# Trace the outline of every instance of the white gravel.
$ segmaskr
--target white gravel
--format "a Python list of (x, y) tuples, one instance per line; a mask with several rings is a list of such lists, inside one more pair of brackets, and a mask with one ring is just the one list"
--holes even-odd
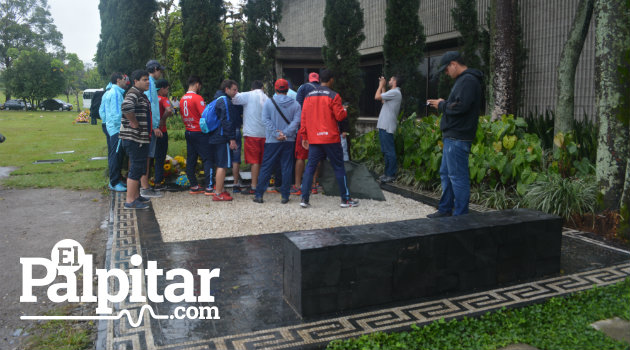
[(254, 203), (251, 195), (233, 194), (234, 200), (230, 202), (213, 202), (211, 197), (202, 194), (191, 195), (186, 192), (165, 192), (163, 197), (151, 199), (155, 214), (160, 226), (162, 237), (165, 242), (187, 241), (303, 230), (395, 221), (422, 218), (435, 211), (433, 207), (384, 191), (386, 201), (360, 200), (360, 206), (351, 208), (339, 208), (340, 198), (321, 194), (311, 195), (310, 200), (311, 207), (306, 209), (299, 207), (300, 196), (291, 196), (289, 204), (280, 204), (280, 194), (266, 193), (263, 204)]

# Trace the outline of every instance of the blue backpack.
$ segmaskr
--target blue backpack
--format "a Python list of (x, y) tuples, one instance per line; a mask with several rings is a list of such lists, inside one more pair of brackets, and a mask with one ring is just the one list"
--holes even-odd
[[(216, 104), (220, 99), (224, 99), (228, 121), (230, 120), (228, 102), (225, 96), (221, 96), (214, 100), (206, 106), (203, 112), (199, 122), (200, 128), (203, 133), (208, 133), (212, 132), (217, 129), (221, 125), (221, 121), (216, 112)], [(221, 135), (223, 135), (223, 129), (221, 129)]]

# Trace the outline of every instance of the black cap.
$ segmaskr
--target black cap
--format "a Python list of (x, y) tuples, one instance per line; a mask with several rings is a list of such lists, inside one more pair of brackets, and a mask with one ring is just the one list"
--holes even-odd
[(440, 61), (440, 65), (438, 69), (438, 73), (441, 73), (450, 63), (450, 62), (458, 59), (461, 57), (459, 52), (457, 51), (447, 51), (442, 57)]
[(168, 81), (165, 79), (160, 79), (155, 82), (155, 84), (157, 89), (162, 89), (160, 88), (168, 87), (169, 85)]
[(160, 64), (157, 60), (149, 60), (146, 65), (146, 69), (157, 68), (159, 68), (159, 70), (164, 71), (165, 69), (165, 67)]

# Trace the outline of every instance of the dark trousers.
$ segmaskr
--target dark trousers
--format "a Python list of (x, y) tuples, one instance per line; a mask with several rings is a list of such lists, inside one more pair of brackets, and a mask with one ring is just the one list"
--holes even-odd
[(155, 165), (155, 184), (157, 185), (161, 183), (164, 177), (164, 168), (165, 158), (167, 154), (168, 148), (168, 132), (163, 132), (162, 138), (158, 137), (156, 139), (155, 159), (154, 157)]
[(294, 157), (295, 141), (283, 141), (285, 142), (271, 143), (265, 143), (262, 163), (257, 187), (255, 196), (262, 198), (268, 186), (271, 175), (275, 165), (279, 161), (281, 165), (282, 183), (280, 187), (280, 191), (282, 198), (289, 198), (291, 181), (294, 163)]
[(197, 186), (198, 182), (195, 174), (197, 161), (198, 157), (201, 157), (205, 176), (205, 183), (206, 187), (211, 188), (212, 186), (212, 168), (209, 143), (209, 135), (201, 132), (196, 132), (186, 131), (185, 135), (187, 150), (186, 173), (190, 182), (191, 187)]
[(124, 152), (123, 147), (119, 146), (119, 135), (118, 133), (114, 135), (110, 136), (107, 131), (105, 124), (102, 124), (103, 131), (106, 136), (108, 148), (108, 163), (109, 183), (113, 188), (117, 184), (122, 181), (122, 177), (121, 173), (123, 162), (124, 156)]
[(334, 170), (336, 180), (337, 180), (342, 200), (348, 200), (350, 197), (349, 190), (347, 184), (347, 178), (344, 166), (343, 157), (343, 152), (341, 143), (335, 143), (331, 144), (309, 144), (309, 151), (308, 162), (303, 176), (301, 192), (304, 200), (308, 201), (310, 196), (313, 177), (317, 167), (318, 163), (328, 157), (329, 160)]

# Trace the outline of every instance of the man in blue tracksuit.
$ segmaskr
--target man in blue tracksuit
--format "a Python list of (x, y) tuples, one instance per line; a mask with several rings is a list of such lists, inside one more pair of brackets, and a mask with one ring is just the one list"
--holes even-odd
[(263, 203), (263, 195), (267, 188), (273, 167), (277, 160), (280, 158), (282, 178), (282, 183), (280, 191), (282, 199), (281, 203), (285, 204), (289, 202), (290, 189), (294, 158), (295, 139), (300, 123), (301, 108), (299, 104), (292, 98), (286, 95), (289, 89), (289, 83), (284, 79), (278, 79), (275, 84), (276, 95), (266, 101), (263, 107), (262, 120), (266, 128), (266, 140), (264, 149), (261, 173), (253, 202), (259, 203)]
[(118, 136), (120, 130), (122, 113), (121, 108), (124, 99), (123, 95), (128, 81), (126, 76), (119, 72), (111, 74), (110, 82), (106, 88), (106, 91), (102, 97), (99, 113), (106, 129), (108, 138), (108, 151), (109, 189), (118, 192), (126, 192), (126, 187), (122, 180), (121, 171), (124, 155), (124, 151), (118, 144)]

